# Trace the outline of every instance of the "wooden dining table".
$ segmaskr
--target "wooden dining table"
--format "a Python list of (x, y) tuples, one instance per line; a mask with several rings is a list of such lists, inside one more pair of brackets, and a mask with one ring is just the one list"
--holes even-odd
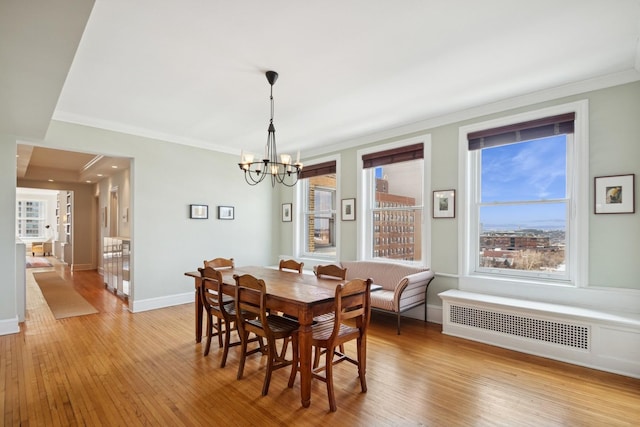
[[(223, 277), (223, 292), (228, 295), (234, 295), (235, 287), (234, 275), (250, 274), (265, 281), (267, 290), (267, 308), (297, 317), (299, 324), (299, 359), (301, 402), (303, 407), (308, 407), (310, 403), (312, 372), (312, 323), (315, 316), (333, 312), (335, 308), (335, 290), (338, 284), (347, 282), (342, 280), (318, 278), (314, 275), (283, 271), (267, 267), (250, 266), (225, 269), (219, 269)], [(202, 336), (203, 309), (200, 293), (201, 276), (199, 271), (184, 273), (195, 279), (195, 319), (196, 341), (200, 343)], [(366, 355), (366, 341), (364, 345)]]

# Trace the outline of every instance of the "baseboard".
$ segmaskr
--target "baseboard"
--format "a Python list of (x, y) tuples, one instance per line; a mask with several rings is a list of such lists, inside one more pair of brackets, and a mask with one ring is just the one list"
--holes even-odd
[(96, 267), (90, 264), (75, 264), (75, 263), (71, 265), (71, 271), (83, 271), (94, 270), (97, 268)]
[(4, 319), (0, 320), (0, 335), (6, 335), (18, 333), (20, 332), (19, 322), (17, 317), (9, 319)]
[[(443, 314), (442, 306), (427, 305), (427, 321), (434, 323), (442, 324)], [(401, 314), (401, 316), (420, 320), (424, 320), (424, 308), (422, 305), (406, 311)]]
[(192, 290), (191, 292), (160, 297), (140, 300), (129, 298), (129, 308), (131, 312), (135, 313), (158, 309), (189, 303), (194, 304), (194, 294)]

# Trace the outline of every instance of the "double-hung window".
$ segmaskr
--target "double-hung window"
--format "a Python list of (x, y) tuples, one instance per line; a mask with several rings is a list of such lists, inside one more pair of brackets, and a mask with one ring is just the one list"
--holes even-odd
[(585, 206), (585, 166), (579, 162), (585, 155), (586, 136), (576, 131), (577, 109), (573, 104), (569, 109), (552, 115), (553, 110), (533, 113), (528, 120), (507, 122), (499, 125), (466, 132), (460, 146), (464, 159), (464, 172), (468, 175), (462, 188), (466, 195), (466, 213), (463, 217), (463, 275), (487, 275), (574, 284), (579, 270), (580, 246), (585, 244), (579, 230), (586, 214), (578, 209)]
[(299, 197), (301, 209), (300, 220), (298, 226), (298, 257), (329, 259), (333, 260), (337, 258), (336, 189), (336, 160), (331, 160), (324, 162), (305, 166), (301, 173), (301, 178), (299, 182)]
[(402, 263), (425, 264), (424, 249), (425, 236), (423, 207), (424, 179), (424, 141), (419, 142), (411, 141), (392, 148), (384, 147), (361, 153), (363, 182), (363, 200), (364, 214), (363, 223), (364, 237), (360, 257), (364, 259), (394, 261)]
[(46, 206), (46, 202), (39, 200), (18, 200), (16, 217), (17, 221), (17, 233), (20, 238), (43, 238), (45, 234)]

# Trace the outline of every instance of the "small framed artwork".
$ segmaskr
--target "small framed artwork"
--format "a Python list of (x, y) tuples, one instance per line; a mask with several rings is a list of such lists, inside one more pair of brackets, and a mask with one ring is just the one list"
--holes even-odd
[(191, 204), (190, 207), (190, 218), (195, 219), (208, 219), (208, 205), (196, 204)]
[(218, 206), (218, 219), (225, 220), (233, 220), (234, 218), (234, 207), (230, 206)]
[(608, 214), (635, 213), (635, 191), (634, 186), (635, 182), (635, 174), (594, 177), (594, 214)]
[(351, 198), (349, 199), (342, 199), (342, 207), (341, 211), (342, 213), (341, 217), (343, 221), (353, 221), (356, 219), (355, 206), (355, 198)]
[(286, 204), (282, 204), (282, 222), (291, 222), (292, 220), (292, 203), (284, 203)]
[(455, 190), (440, 190), (438, 191), (433, 191), (433, 218), (455, 218)]

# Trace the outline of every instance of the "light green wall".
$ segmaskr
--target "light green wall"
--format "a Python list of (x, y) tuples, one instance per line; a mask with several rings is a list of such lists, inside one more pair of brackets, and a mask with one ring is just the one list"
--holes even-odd
[[(593, 215), (593, 176), (635, 173), (640, 177), (640, 82), (627, 84), (537, 104), (437, 127), (431, 128), (357, 147), (351, 147), (340, 151), (342, 166), (338, 184), (343, 197), (360, 197), (356, 194), (357, 166), (356, 150), (363, 148), (428, 133), (432, 136), (432, 159), (430, 171), (432, 184), (427, 194), (434, 190), (447, 189), (456, 189), (458, 185), (458, 130), (460, 126), (490, 119), (583, 99), (589, 99), (590, 179), (590, 213), (589, 229), (590, 237), (589, 286), (640, 290), (640, 262), (636, 261), (640, 250), (640, 213), (620, 215)], [(429, 304), (442, 305), (437, 294), (445, 290), (457, 288), (458, 260), (458, 219), (431, 219), (431, 267), (436, 273), (436, 278), (429, 288)], [(342, 246), (342, 259), (355, 259), (357, 251), (355, 244), (358, 223), (363, 216), (358, 215), (358, 222), (342, 223), (340, 242)], [(281, 225), (283, 239), (279, 248), (282, 253), (292, 253), (292, 224)], [(638, 183), (636, 183), (636, 200), (638, 200)], [(282, 198), (294, 199), (292, 194)]]
[[(295, 202), (293, 189), (272, 189), (269, 185), (247, 186), (238, 171), (235, 156), (103, 130), (53, 121), (42, 146), (132, 158), (130, 227), (134, 253), (132, 261), (135, 300), (147, 300), (191, 292), (191, 282), (182, 274), (197, 267), (205, 257), (233, 256), (239, 264), (273, 264), (280, 254), (293, 254), (293, 223), (282, 223), (280, 219), (281, 203)], [(378, 141), (367, 146), (376, 145), (427, 133), (432, 136), (431, 188), (427, 190), (457, 188), (458, 127), (469, 123), (582, 99), (589, 99), (590, 123), (590, 180), (595, 176), (635, 173), (640, 177), (640, 145), (637, 137), (640, 133), (640, 83), (636, 82), (507, 111)], [(591, 189), (589, 230), (590, 234), (590, 286), (639, 290), (640, 265), (638, 261), (640, 228), (640, 215), (593, 215), (593, 193)], [(0, 308), (0, 323), (15, 320), (15, 171), (16, 137), (0, 134), (0, 196), (5, 202), (0, 205), (0, 268), (2, 272)], [(457, 235), (457, 219), (445, 220), (431, 220), (431, 266), (437, 275), (429, 290), (429, 305), (440, 305), (439, 292), (457, 287), (458, 240)], [(340, 198), (356, 197), (357, 150), (363, 146), (340, 150)], [(356, 259), (357, 222), (341, 223), (341, 259)], [(189, 220), (187, 210), (190, 203), (209, 204), (210, 220)], [(217, 205), (232, 205), (236, 208), (234, 221), (215, 220)]]
[[(237, 157), (201, 149), (82, 126), (53, 121), (46, 138), (46, 144), (72, 150), (102, 152), (109, 150), (105, 154), (132, 158), (131, 189), (131, 219), (133, 294), (134, 301), (165, 297), (191, 291), (192, 282), (182, 274), (200, 267), (203, 260), (221, 256), (234, 257), (239, 264), (267, 264), (270, 260), (272, 190), (270, 186), (248, 187), (237, 167)], [(209, 204), (209, 220), (194, 220), (188, 218), (189, 203)], [(235, 206), (235, 221), (221, 221), (215, 217), (217, 205)]]
[(15, 252), (16, 232), (15, 228), (16, 192), (16, 151), (15, 138), (0, 134), (0, 200), (3, 200), (0, 204), (0, 268), (1, 275), (0, 284), (0, 292), (2, 296), (0, 300), (0, 330), (13, 330), (17, 324), (16, 297), (16, 257)]

